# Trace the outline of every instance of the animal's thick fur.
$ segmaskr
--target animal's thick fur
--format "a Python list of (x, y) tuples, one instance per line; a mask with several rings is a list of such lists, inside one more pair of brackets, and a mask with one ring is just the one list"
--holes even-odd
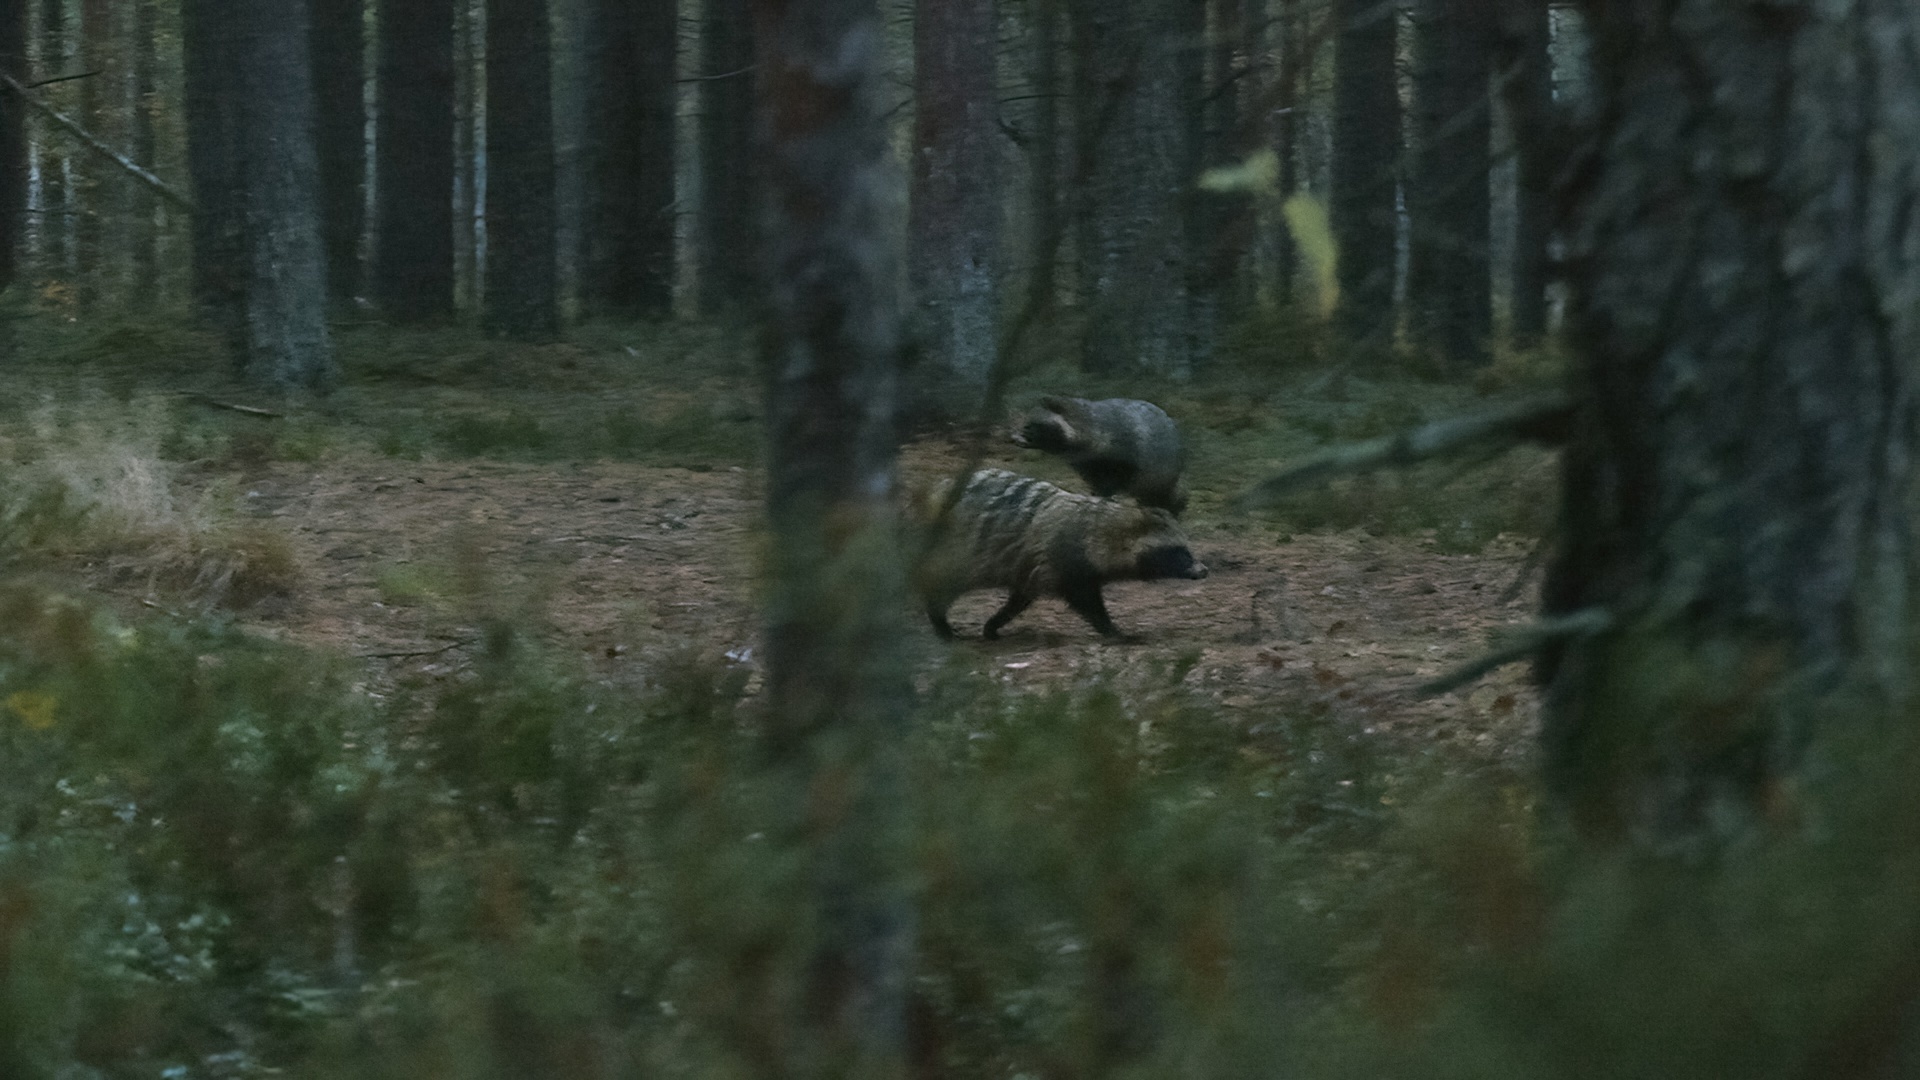
[[(1168, 511), (1069, 492), (1055, 485), (1000, 469), (976, 471), (969, 479), (938, 538), (916, 569), (915, 583), (934, 629), (944, 638), (955, 636), (946, 615), (952, 603), (966, 591), (984, 588), (1008, 588), (1008, 601), (986, 623), (982, 635), (989, 640), (1041, 595), (1057, 595), (1104, 636), (1119, 634), (1104, 605), (1101, 587), (1109, 581), (1206, 577), (1206, 567), (1193, 559), (1185, 533)], [(923, 528), (931, 526), (947, 497), (950, 480), (927, 492), (914, 514)]]
[(1012, 439), (1018, 446), (1061, 454), (1098, 497), (1129, 494), (1144, 505), (1163, 508), (1177, 516), (1184, 511), (1188, 498), (1184, 477), (1185, 454), (1175, 422), (1158, 406), (1144, 401), (1128, 399), (1090, 400), (1049, 395), (1030, 413)]

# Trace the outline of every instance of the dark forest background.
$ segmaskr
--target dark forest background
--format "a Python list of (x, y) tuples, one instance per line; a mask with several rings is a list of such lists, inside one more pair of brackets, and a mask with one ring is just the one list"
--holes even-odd
[[(1901, 1077), (1920, 1074), (1920, 843), (1916, 843), (1914, 448), (1920, 413), (1920, 7), (1893, 0), (0, 0), (0, 1078), (237, 1077)], [(990, 463), (1076, 480), (1006, 442), (1008, 417), (1049, 392), (1153, 399), (1182, 425), (1194, 498), (1182, 523), (1217, 573), (1200, 591), (1131, 592), (1140, 636), (1106, 643), (1030, 616), (1011, 645), (935, 643), (906, 599), (922, 537), (900, 523), (903, 490)], [(1376, 573), (1452, 605), (1420, 628), (1364, 598)], [(538, 525), (607, 563), (503, 539)], [(1307, 551), (1352, 561), (1309, 598)]]

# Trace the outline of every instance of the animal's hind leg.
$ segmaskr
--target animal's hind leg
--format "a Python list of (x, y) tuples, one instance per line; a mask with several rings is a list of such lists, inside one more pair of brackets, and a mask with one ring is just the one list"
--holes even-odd
[(937, 635), (944, 640), (953, 640), (956, 634), (947, 617), (947, 612), (952, 602), (951, 598), (943, 600), (928, 600), (925, 605), (926, 613)]
[(983, 630), (983, 638), (990, 640), (998, 639), (1000, 629), (1028, 608), (1034, 600), (1034, 596), (1016, 590), (1010, 594), (1006, 602), (986, 623)]

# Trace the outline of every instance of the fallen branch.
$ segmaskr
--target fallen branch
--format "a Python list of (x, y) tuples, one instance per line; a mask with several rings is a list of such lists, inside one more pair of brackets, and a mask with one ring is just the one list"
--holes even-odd
[(273, 419), (282, 418), (285, 414), (263, 408), (222, 401), (198, 393), (187, 393), (182, 396), (190, 402), (208, 407), (232, 411), (256, 417)]
[(1610, 612), (1602, 608), (1594, 607), (1503, 631), (1496, 635), (1496, 647), (1489, 653), (1418, 687), (1415, 693), (1420, 696), (1437, 696), (1460, 688), (1507, 664), (1529, 659), (1544, 645), (1561, 639), (1594, 636), (1611, 628), (1614, 620)]
[(1529, 441), (1551, 443), (1560, 442), (1572, 407), (1570, 397), (1557, 391), (1505, 406), (1436, 422), (1388, 436), (1335, 448), (1291, 467), (1257, 484), (1234, 500), (1233, 509), (1244, 511), (1270, 504), (1283, 494), (1332, 476), (1393, 466), (1406, 466), (1481, 444), (1501, 448)]
[(474, 644), (479, 639), (458, 639), (438, 648), (406, 651), (370, 652), (354, 654), (359, 658), (397, 659), (423, 657), (437, 655), (460, 647)]
[(195, 212), (195, 206), (189, 198), (154, 174), (108, 146), (77, 123), (37, 98), (31, 91), (10, 75), (0, 73), (0, 84), (11, 90), (32, 108), (78, 139), (92, 150), (112, 161), (154, 191), (189, 212)]

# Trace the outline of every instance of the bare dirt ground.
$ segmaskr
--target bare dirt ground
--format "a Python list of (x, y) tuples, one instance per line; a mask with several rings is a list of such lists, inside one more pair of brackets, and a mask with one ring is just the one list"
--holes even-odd
[[(606, 679), (641, 679), (650, 654), (689, 646), (754, 664), (755, 517), (760, 481), (753, 469), (698, 471), (617, 463), (412, 462), (370, 457), (258, 466), (243, 478), (246, 507), (289, 537), (300, 571), (294, 592), (245, 612), (245, 623), (266, 633), (364, 658), (374, 679), (455, 675), (471, 656), (477, 619), (489, 603), (537, 618), (557, 647), (580, 651)], [(1188, 520), (1196, 553), (1213, 571), (1204, 582), (1121, 583), (1107, 589), (1113, 617), (1139, 641), (1108, 644), (1055, 600), (1037, 603), (997, 641), (941, 645), (924, 629), (928, 665), (954, 649), (1015, 685), (1036, 685), (1194, 657), (1186, 682), (1249, 720), (1281, 702), (1323, 710), (1363, 732), (1445, 742), (1492, 758), (1523, 752), (1536, 706), (1522, 666), (1508, 667), (1457, 693), (1421, 699), (1414, 687), (1483, 653), (1489, 629), (1528, 618), (1533, 592), (1513, 589), (1530, 544), (1504, 538), (1479, 555), (1439, 555), (1419, 538), (1375, 538), (1356, 531), (1282, 537), (1267, 527), (1195, 513)], [(975, 631), (999, 599), (985, 593), (963, 598), (952, 618), (963, 634)], [(923, 444), (908, 451), (907, 472), (952, 468), (951, 449)]]

